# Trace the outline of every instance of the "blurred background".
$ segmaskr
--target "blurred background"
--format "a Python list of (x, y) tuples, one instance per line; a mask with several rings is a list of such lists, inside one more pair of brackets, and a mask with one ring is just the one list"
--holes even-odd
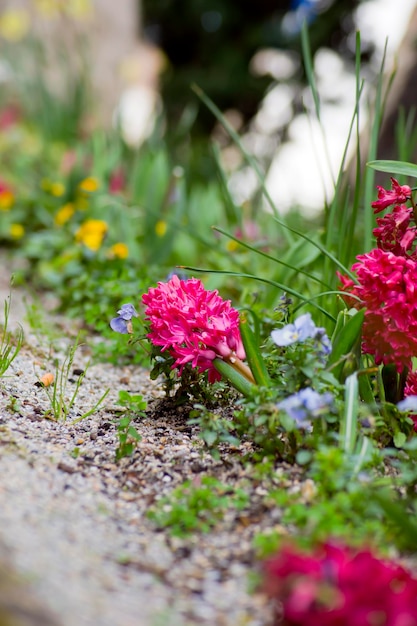
[[(249, 201), (258, 190), (255, 174), (243, 164), (240, 152), (191, 88), (194, 83), (216, 104), (264, 169), (272, 196), (283, 213), (296, 205), (309, 213), (321, 210), (325, 196), (331, 193), (334, 168), (338, 167), (355, 103), (355, 60), (356, 30), (361, 32), (360, 57), (363, 77), (372, 85), (384, 59), (387, 77), (396, 64), (396, 76), (380, 146), (381, 157), (395, 156), (395, 125), (389, 114), (402, 108), (409, 117), (415, 105), (413, 72), (416, 72), (416, 52), (411, 40), (417, 27), (416, 0), (401, 0), (401, 9), (389, 0), (240, 0), (120, 0), (1, 0), (0, 14), (2, 105), (6, 116), (21, 106), (27, 115), (36, 116), (52, 136), (70, 141), (72, 134), (89, 133), (94, 127), (119, 125), (126, 144), (139, 147), (155, 133), (163, 134), (180, 163), (184, 146), (193, 141), (194, 176), (211, 177), (214, 169), (198, 145), (209, 137), (218, 141), (230, 190), (238, 204)], [(301, 31), (306, 20), (320, 100), (324, 135), (313, 115), (315, 103), (306, 87), (306, 76), (301, 53)], [(73, 123), (52, 121), (46, 97), (49, 92), (61, 98)], [(368, 120), (364, 111), (360, 121), (365, 129)], [(400, 42), (408, 37), (410, 41), (400, 52)], [(300, 166), (305, 170), (302, 182), (299, 176)]]

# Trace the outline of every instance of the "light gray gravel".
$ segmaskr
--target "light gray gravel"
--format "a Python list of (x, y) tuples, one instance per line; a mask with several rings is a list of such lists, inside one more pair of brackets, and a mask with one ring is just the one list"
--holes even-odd
[[(14, 566), (37, 601), (54, 614), (57, 626), (186, 626), (197, 624), (215, 626), (269, 626), (271, 610), (262, 594), (249, 593), (249, 575), (255, 568), (252, 539), (256, 530), (279, 526), (279, 512), (262, 504), (262, 485), (251, 480), (249, 470), (239, 462), (239, 451), (225, 451), (220, 460), (215, 460), (203, 450), (196, 429), (189, 426), (180, 410), (173, 415), (155, 412), (135, 424), (143, 438), (132, 456), (115, 463), (117, 395), (120, 389), (143, 394), (152, 408), (163, 394), (159, 384), (151, 382), (147, 372), (138, 368), (100, 364), (89, 367), (71, 417), (63, 424), (44, 418), (48, 403), (44, 388), (36, 387), (37, 378), (51, 369), (52, 359), (59, 354), (33, 335), (27, 327), (25, 346), (0, 383), (0, 542), (7, 546)], [(187, 479), (198, 481), (206, 474), (215, 476), (226, 483), (243, 485), (250, 493), (251, 508), (247, 511), (228, 513), (213, 533), (177, 539), (167, 531), (158, 531), (146, 516), (147, 510), (162, 496)], [(107, 387), (111, 389), (103, 409), (74, 425), (72, 419), (91, 407)], [(18, 293), (13, 293), (12, 324), (23, 319)], [(88, 349), (79, 350), (74, 367), (84, 367), (88, 356)], [(80, 454), (73, 459), (75, 447)]]

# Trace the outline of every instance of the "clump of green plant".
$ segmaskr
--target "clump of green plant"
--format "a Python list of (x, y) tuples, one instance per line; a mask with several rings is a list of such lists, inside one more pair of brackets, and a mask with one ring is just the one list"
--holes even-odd
[(116, 449), (116, 461), (124, 457), (131, 455), (136, 447), (138, 442), (141, 440), (141, 436), (131, 421), (139, 417), (144, 417), (144, 412), (147, 407), (147, 403), (140, 394), (131, 394), (124, 390), (119, 390), (118, 404), (124, 407), (123, 415), (119, 419), (116, 425), (117, 431), (117, 435), (119, 443)]
[[(75, 382), (75, 387), (72, 393), (68, 393), (68, 383), (71, 376), (75, 354), (79, 346), (79, 337), (75, 341), (68, 349), (62, 364), (57, 361), (54, 375), (50, 374), (48, 379), (44, 382), (40, 379), (39, 384), (43, 387), (50, 404), (50, 409), (46, 411), (46, 416), (57, 421), (66, 421), (74, 406), (80, 389), (90, 364), (88, 363)], [(111, 389), (107, 389), (93, 407), (72, 421), (74, 424), (86, 418), (96, 412), (108, 394)]]
[(15, 335), (10, 331), (8, 330), (10, 310), (11, 300), (11, 296), (10, 294), (4, 303), (4, 321), (1, 329), (0, 354), (0, 376), (4, 375), (21, 350), (24, 340), (24, 336), (22, 328), (20, 327)]
[[(377, 470), (382, 465), (382, 456), (378, 455), (369, 461), (367, 467), (358, 472), (356, 455), (348, 456), (342, 449), (335, 446), (321, 444), (313, 455), (313, 459), (299, 483), (299, 489), (273, 488), (264, 499), (267, 507), (276, 506), (281, 512), (281, 524), (295, 532), (301, 544), (311, 546), (330, 537), (347, 540), (351, 545), (360, 545), (367, 542), (383, 546), (395, 541), (395, 534), (387, 527), (386, 516), (379, 502), (369, 491), (370, 483), (379, 491), (390, 484), (390, 479), (381, 477)], [(277, 530), (272, 529), (255, 535), (254, 545), (260, 556), (264, 557), (274, 552), (285, 537)]]
[(148, 512), (148, 517), (160, 528), (168, 528), (173, 536), (183, 537), (193, 532), (200, 532), (207, 533), (222, 519), (226, 511), (232, 508), (243, 511), (249, 502), (249, 495), (242, 489), (223, 484), (216, 478), (209, 476), (205, 476), (198, 480), (192, 481), (188, 480), (174, 490), (171, 495), (161, 499), (153, 509)]

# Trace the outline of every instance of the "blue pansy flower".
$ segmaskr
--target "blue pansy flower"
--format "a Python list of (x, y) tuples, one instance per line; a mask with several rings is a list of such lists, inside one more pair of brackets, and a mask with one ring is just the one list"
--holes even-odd
[(409, 411), (413, 411), (417, 412), (417, 396), (415, 395), (411, 395), (407, 396), (396, 405), (399, 410), (404, 412)]
[(333, 395), (329, 392), (321, 394), (308, 387), (307, 387), (281, 401), (277, 404), (278, 408), (284, 410), (290, 418), (292, 418), (298, 427), (311, 430), (311, 420), (318, 417), (326, 410), (330, 409), (333, 403)]
[(296, 342), (303, 342), (308, 338), (314, 336), (317, 330), (310, 313), (303, 314), (295, 320), (293, 324), (288, 324), (280, 329), (273, 330), (271, 333), (271, 337), (275, 344), (282, 347), (290, 345)]
[(271, 337), (275, 344), (281, 347), (285, 347), (293, 344), (297, 342), (302, 342), (309, 338), (312, 338), (317, 341), (319, 348), (319, 352), (324, 355), (328, 355), (332, 349), (331, 343), (324, 328), (315, 326), (310, 313), (307, 313), (297, 318), (292, 324), (288, 324), (280, 329), (276, 329), (271, 332)]
[(138, 317), (138, 314), (135, 308), (131, 303), (126, 303), (128, 304), (123, 304), (121, 308), (117, 311), (118, 317), (113, 318), (110, 322), (110, 327), (116, 332), (124, 334), (131, 334), (133, 330), (131, 321), (132, 317)]

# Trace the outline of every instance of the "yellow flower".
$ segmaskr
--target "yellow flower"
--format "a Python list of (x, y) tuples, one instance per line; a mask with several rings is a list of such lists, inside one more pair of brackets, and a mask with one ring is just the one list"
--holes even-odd
[(10, 236), (14, 239), (19, 239), (23, 237), (25, 233), (25, 229), (24, 228), (21, 224), (17, 223), (12, 223), (10, 226)]
[(72, 216), (74, 214), (75, 210), (73, 203), (68, 203), (60, 207), (55, 216), (54, 221), (56, 225), (61, 226), (65, 224)]
[(156, 223), (155, 228), (155, 232), (158, 237), (162, 237), (166, 234), (167, 230), (167, 225), (166, 221), (162, 220), (158, 220)]
[(14, 195), (12, 191), (6, 188), (4, 188), (0, 190), (0, 210), (6, 211), (10, 210), (14, 203)]
[(125, 259), (128, 257), (129, 253), (128, 246), (121, 242), (119, 242), (115, 244), (109, 249), (109, 257), (112, 258)]
[(230, 252), (234, 252), (240, 247), (238, 242), (237, 242), (233, 240), (229, 240), (226, 245), (227, 250)]
[(8, 9), (0, 16), (0, 35), (5, 39), (11, 42), (17, 42), (23, 39), (29, 30), (30, 24), (30, 18), (28, 12), (23, 9)]
[(105, 235), (108, 229), (107, 223), (101, 220), (90, 219), (83, 223), (78, 230), (75, 236), (77, 242), (83, 244), (92, 251), (98, 251), (102, 244)]
[(58, 182), (52, 182), (49, 190), (51, 194), (52, 195), (56, 197), (61, 197), (65, 192), (65, 187), (62, 183)]
[(99, 184), (97, 179), (93, 177), (87, 177), (79, 183), (78, 187), (79, 191), (87, 193), (91, 193), (97, 191), (98, 187), (99, 189)]
[(41, 188), (45, 191), (56, 197), (62, 196), (65, 192), (65, 186), (60, 182), (54, 182), (48, 179), (42, 179), (41, 184)]

